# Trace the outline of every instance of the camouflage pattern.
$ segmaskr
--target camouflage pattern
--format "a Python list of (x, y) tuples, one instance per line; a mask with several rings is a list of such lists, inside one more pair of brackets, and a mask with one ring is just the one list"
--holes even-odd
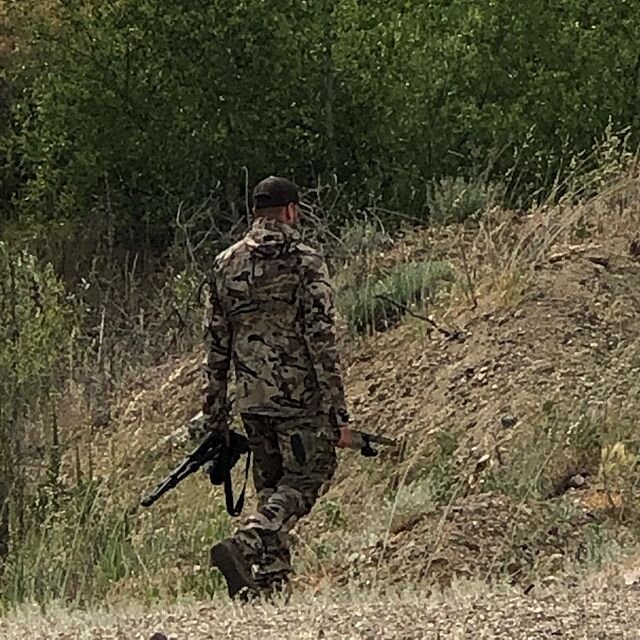
[(339, 428), (347, 424), (348, 420), (335, 333), (335, 311), (327, 266), (321, 255), (303, 242), (297, 231), (290, 226), (266, 217), (258, 217), (244, 238), (217, 256), (212, 270), (205, 321), (205, 339), (208, 345), (205, 367), (206, 380), (203, 405), (204, 420), (208, 429), (228, 430), (230, 408), (227, 398), (227, 386), (232, 363), (235, 375), (235, 410), (241, 415), (254, 457), (253, 476), (258, 498), (257, 510), (242, 523), (232, 538), (241, 549), (247, 565), (253, 567), (255, 582), (266, 589), (285, 580), (291, 572), (290, 531), (297, 521), (309, 512), (333, 476), (336, 466), (335, 446), (339, 437)]
[(252, 566), (255, 580), (263, 588), (286, 582), (292, 571), (290, 532), (299, 519), (309, 513), (319, 496), (325, 492), (335, 472), (337, 462), (335, 448), (337, 437), (334, 430), (326, 417), (300, 418), (272, 418), (267, 416), (245, 415), (243, 421), (254, 457), (253, 477), (258, 499), (257, 512), (246, 517), (233, 535), (242, 548), (248, 565)]
[(290, 226), (268, 218), (258, 217), (244, 238), (217, 256), (213, 267), (205, 319), (205, 338), (209, 346), (205, 365), (206, 381), (203, 410), (209, 428), (226, 428), (230, 410), (227, 398), (227, 385), (231, 362), (234, 368), (236, 385), (235, 400), (238, 413), (290, 417), (325, 414), (330, 416), (335, 428), (345, 425), (348, 420), (335, 333), (335, 311), (327, 267), (320, 253), (304, 243), (297, 231)]

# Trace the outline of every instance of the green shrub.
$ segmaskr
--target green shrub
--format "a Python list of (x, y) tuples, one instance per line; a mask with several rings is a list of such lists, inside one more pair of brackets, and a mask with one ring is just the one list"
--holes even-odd
[(341, 243), (344, 248), (343, 252), (351, 256), (364, 255), (368, 255), (381, 250), (390, 246), (392, 242), (391, 236), (385, 229), (382, 223), (379, 219), (366, 219), (362, 220), (353, 220), (346, 223), (340, 233), (340, 237)]
[(397, 265), (382, 277), (367, 276), (363, 282), (356, 284), (347, 284), (338, 292), (337, 299), (338, 307), (353, 331), (360, 333), (373, 330), (383, 330), (398, 323), (410, 306), (432, 299), (442, 287), (453, 279), (453, 272), (448, 263), (430, 261), (426, 262), (410, 262)]
[[(640, 40), (640, 7), (639, 3), (570, 0), (552, 5), (543, 0), (517, 4), (431, 1), (280, 3), (272, 6), (258, 0), (236, 3), (220, 0), (198, 5), (160, 0), (71, 0), (53, 4), (46, 20), (25, 1), (7, 8), (9, 21), (21, 20), (20, 34), (26, 34), (7, 74), (11, 126), (0, 130), (0, 182), (11, 184), (20, 208), (40, 217), (85, 219), (89, 211), (110, 211), (117, 228), (136, 246), (141, 241), (170, 242), (177, 206), (215, 197), (219, 225), (241, 218), (246, 176), (250, 185), (268, 173), (286, 173), (306, 186), (335, 178), (353, 208), (379, 205), (414, 214), (444, 198), (434, 217), (457, 218), (476, 208), (483, 192), (469, 193), (454, 208), (446, 191), (429, 195), (431, 181), (443, 176), (472, 176), (478, 166), (500, 180), (517, 163), (517, 178), (509, 183), (509, 191), (533, 193), (557, 183), (557, 175), (571, 171), (570, 158), (589, 151), (610, 122), (617, 131), (629, 126), (637, 143), (637, 51), (633, 43)], [(264, 24), (280, 35), (264, 42)]]
[(480, 180), (467, 180), (461, 176), (453, 178), (445, 178), (432, 184), (427, 196), (427, 202), (430, 223), (445, 224), (462, 222), (485, 211), (495, 200), (496, 189)]

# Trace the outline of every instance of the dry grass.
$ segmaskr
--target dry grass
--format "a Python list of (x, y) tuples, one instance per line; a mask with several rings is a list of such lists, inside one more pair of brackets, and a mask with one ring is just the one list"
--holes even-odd
[(410, 588), (363, 593), (349, 591), (314, 593), (296, 597), (285, 607), (281, 603), (238, 606), (219, 601), (197, 604), (184, 603), (172, 607), (157, 609), (128, 608), (121, 611), (70, 614), (63, 610), (53, 610), (44, 617), (41, 612), (24, 610), (17, 615), (0, 622), (0, 632), (5, 640), (72, 639), (103, 640), (121, 638), (147, 640), (155, 633), (161, 633), (171, 640), (204, 640), (210, 638), (293, 638), (297, 640), (323, 638), (384, 639), (437, 637), (454, 639), (473, 638), (511, 639), (537, 637), (582, 638), (586, 637), (633, 638), (638, 625), (639, 592), (616, 585), (595, 586), (570, 589), (560, 586), (538, 586), (528, 595), (507, 586), (496, 587), (488, 591), (483, 584), (461, 583), (447, 593), (430, 593)]

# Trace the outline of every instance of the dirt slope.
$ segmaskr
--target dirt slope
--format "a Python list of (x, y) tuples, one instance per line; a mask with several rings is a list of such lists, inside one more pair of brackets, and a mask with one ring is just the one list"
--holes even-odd
[[(350, 452), (340, 452), (341, 464), (333, 487), (298, 531), (299, 588), (325, 583), (425, 580), (448, 584), (457, 576), (509, 579), (526, 586), (539, 575), (554, 575), (573, 562), (594, 559), (593, 541), (612, 535), (620, 545), (636, 540), (622, 481), (636, 467), (632, 423), (640, 408), (640, 263), (633, 249), (639, 212), (634, 200), (614, 216), (607, 201), (570, 214), (543, 210), (525, 218), (495, 217), (478, 228), (409, 233), (376, 259), (381, 266), (398, 260), (447, 259), (456, 268), (459, 286), (431, 309), (439, 325), (457, 333), (447, 338), (425, 321), (408, 315), (399, 327), (352, 344), (344, 359), (349, 401), (356, 428), (403, 437), (407, 446), (401, 461), (386, 452), (372, 462)], [(200, 405), (200, 353), (169, 362), (135, 380), (114, 408), (112, 425), (86, 446), (92, 449), (96, 473), (116, 484), (132, 501), (175, 462), (183, 450), (174, 432)], [(625, 443), (616, 472), (610, 473), (603, 454), (618, 443)], [(198, 497), (194, 489), (187, 500), (210, 500), (209, 494)], [(180, 502), (171, 502), (172, 516), (179, 516)]]
[(357, 420), (373, 429), (422, 437), (431, 430), (463, 427), (468, 438), (478, 445), (477, 454), (491, 453), (512, 421), (518, 429), (525, 429), (542, 414), (545, 403), (587, 409), (608, 401), (626, 408), (637, 400), (630, 396), (640, 370), (636, 349), (640, 328), (640, 263), (628, 254), (624, 239), (603, 244), (559, 258), (557, 254), (538, 268), (521, 299), (509, 307), (451, 317), (463, 333), (464, 339), (451, 341), (434, 334), (432, 339), (427, 338), (416, 320), (369, 343), (349, 371), (350, 395)]

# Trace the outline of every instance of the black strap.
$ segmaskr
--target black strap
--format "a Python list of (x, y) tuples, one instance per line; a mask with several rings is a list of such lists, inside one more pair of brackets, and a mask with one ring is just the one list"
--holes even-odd
[(230, 516), (234, 517), (239, 516), (243, 509), (244, 505), (246, 489), (249, 474), (251, 455), (250, 449), (247, 454), (245, 469), (245, 474), (243, 487), (237, 501), (234, 506), (233, 488), (230, 470), (226, 472), (224, 480), (224, 486), (226, 509)]

